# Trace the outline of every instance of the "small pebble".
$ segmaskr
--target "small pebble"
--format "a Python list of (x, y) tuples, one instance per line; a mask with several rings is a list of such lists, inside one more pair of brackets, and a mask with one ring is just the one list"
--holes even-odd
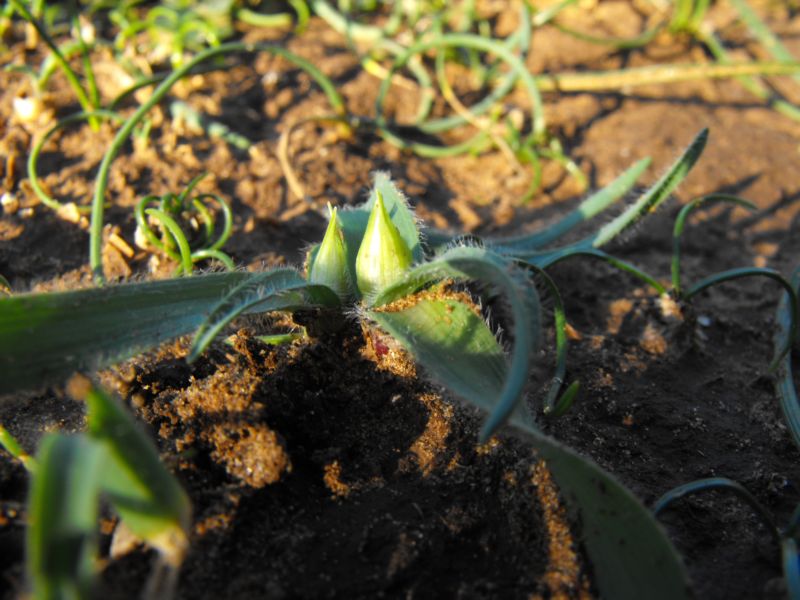
[(15, 194), (10, 193), (6, 192), (0, 196), (0, 204), (3, 208), (3, 212), (8, 215), (14, 214), (20, 209), (20, 204), (18, 199)]

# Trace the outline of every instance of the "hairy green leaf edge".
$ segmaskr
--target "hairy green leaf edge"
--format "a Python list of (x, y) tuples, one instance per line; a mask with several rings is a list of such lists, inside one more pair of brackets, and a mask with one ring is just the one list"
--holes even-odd
[(590, 219), (606, 209), (628, 193), (651, 163), (651, 159), (646, 158), (639, 161), (630, 167), (610, 184), (584, 200), (576, 209), (552, 225), (531, 234), (515, 237), (495, 239), (489, 238), (486, 243), (501, 254), (511, 254), (534, 251), (556, 240), (582, 223)]
[(333, 290), (323, 285), (309, 284), (296, 270), (287, 268), (264, 273), (255, 274), (235, 287), (216, 305), (195, 334), (191, 350), (186, 360), (190, 362), (195, 361), (227, 324), (240, 315), (251, 312), (264, 312), (319, 307), (323, 306), (332, 308), (340, 306), (340, 299)]
[(700, 157), (708, 139), (708, 129), (702, 129), (680, 157), (654, 185), (620, 215), (591, 235), (568, 246), (548, 250), (536, 251), (514, 252), (509, 255), (517, 258), (524, 259), (543, 268), (556, 262), (565, 256), (571, 255), (577, 250), (587, 250), (598, 249), (632, 226), (648, 213), (653, 211), (664, 202), (683, 180)]
[[(514, 344), (507, 377), (499, 396), (495, 399), (480, 398), (477, 394), (471, 399), (482, 404), (488, 402), (495, 405), (481, 431), (481, 439), (486, 440), (508, 417), (522, 396), (528, 375), (531, 357), (538, 349), (541, 327), (541, 319), (539, 299), (535, 289), (524, 274), (516, 271), (511, 263), (494, 253), (481, 248), (455, 247), (429, 262), (411, 269), (402, 280), (379, 293), (372, 303), (373, 307), (378, 308), (410, 294), (426, 284), (446, 278), (462, 281), (473, 280), (491, 283), (500, 290), (511, 309)], [(413, 341), (401, 330), (389, 331), (400, 340), (414, 356)], [(369, 310), (367, 315), (380, 323), (379, 312)]]

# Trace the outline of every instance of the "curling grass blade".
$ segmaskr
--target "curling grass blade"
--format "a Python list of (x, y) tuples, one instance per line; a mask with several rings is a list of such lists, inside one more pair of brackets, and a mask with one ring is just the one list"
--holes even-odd
[(779, 542), (781, 538), (780, 530), (767, 510), (749, 491), (736, 481), (722, 477), (715, 477), (693, 481), (674, 488), (661, 496), (654, 505), (653, 514), (658, 515), (669, 507), (675, 502), (688, 496), (713, 490), (725, 491), (732, 494), (753, 509), (773, 537)]
[(735, 196), (727, 194), (711, 194), (694, 200), (683, 207), (680, 211), (674, 225), (673, 232), (673, 251), (671, 265), (672, 283), (673, 291), (677, 297), (681, 297), (682, 292), (681, 283), (681, 271), (680, 267), (681, 249), (681, 240), (687, 219), (690, 213), (700, 207), (710, 203), (724, 202), (745, 208), (751, 211), (756, 211), (757, 207), (753, 203)]
[(774, 371), (779, 365), (781, 360), (788, 355), (793, 343), (797, 339), (798, 327), (798, 309), (800, 305), (797, 294), (792, 284), (784, 278), (782, 274), (772, 269), (753, 267), (745, 267), (724, 271), (707, 277), (696, 283), (685, 292), (684, 297), (687, 301), (697, 294), (712, 286), (728, 281), (745, 277), (760, 276), (772, 279), (785, 288), (788, 299), (790, 321), (789, 319), (788, 333), (784, 346), (774, 358), (769, 367), (769, 371)]
[(334, 291), (323, 285), (309, 284), (296, 270), (287, 268), (264, 273), (254, 274), (234, 288), (216, 305), (195, 334), (191, 351), (187, 358), (189, 362), (195, 361), (227, 324), (240, 315), (246, 313), (311, 308), (320, 306), (335, 307), (340, 305), (339, 298)]

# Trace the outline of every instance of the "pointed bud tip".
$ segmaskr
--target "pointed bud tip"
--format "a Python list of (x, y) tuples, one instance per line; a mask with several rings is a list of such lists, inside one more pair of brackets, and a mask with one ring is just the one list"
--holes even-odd
[(411, 265), (413, 261), (411, 251), (401, 236), (397, 228), (391, 220), (384, 204), (382, 194), (376, 190), (376, 200), (371, 212), (356, 260), (357, 287), (365, 296), (381, 290), (399, 279)]
[(311, 283), (327, 286), (341, 298), (349, 296), (351, 291), (350, 279), (348, 275), (346, 247), (343, 234), (339, 225), (337, 208), (333, 207), (328, 203), (330, 218), (325, 234), (309, 267), (307, 279)]

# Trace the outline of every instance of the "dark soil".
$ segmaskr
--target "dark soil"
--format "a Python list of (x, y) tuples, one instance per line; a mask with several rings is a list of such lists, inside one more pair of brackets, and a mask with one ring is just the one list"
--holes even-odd
[[(272, 329), (272, 320), (247, 321), (232, 347), (216, 346), (196, 364), (186, 365), (184, 340), (102, 375), (146, 423), (193, 501), (195, 538), (177, 588), (180, 597), (589, 597), (595, 590), (576, 526), (571, 531), (546, 472), (526, 445), (504, 434), (485, 447), (475, 443), (480, 417), (415, 376), (413, 364), (376, 362), (356, 325), (337, 337), (275, 349), (252, 336)], [(585, 257), (553, 268), (574, 332), (566, 380), (580, 380), (583, 388), (572, 410), (559, 420), (540, 420), (547, 432), (595, 460), (649, 505), (671, 487), (699, 478), (724, 475), (743, 484), (784, 524), (800, 499), (800, 457), (784, 424), (769, 371), (779, 287), (765, 279), (744, 279), (712, 289), (674, 312), (648, 288), (610, 267)], [(342, 139), (330, 126), (303, 124), (291, 137), (292, 164), (304, 189), (300, 199), (289, 189), (276, 154), (279, 135), (302, 117), (331, 114), (324, 97), (307, 76), (280, 58), (239, 56), (232, 69), (194, 76), (171, 93), (253, 141), (248, 153), (180, 125), (169, 117), (168, 101), (155, 110), (149, 146), (128, 148), (113, 165), (106, 222), (133, 248), (133, 204), (144, 195), (179, 191), (199, 172), (210, 172), (199, 188), (230, 199), (236, 219), (234, 235), (225, 249), (247, 269), (302, 262), (302, 249), (325, 231), (325, 204), (352, 205), (363, 200), (373, 171), (385, 169), (409, 196), (419, 215), (435, 226), (498, 235), (532, 231), (574, 208), (584, 190), (555, 163), (545, 163), (543, 189), (526, 205), (518, 203), (529, 182), (499, 153), (428, 160), (399, 151), (369, 132)], [(651, 183), (703, 126), (712, 131), (705, 154), (672, 202), (608, 250), (668, 281), (672, 224), (681, 204), (710, 192), (732, 192), (758, 204), (758, 214), (718, 207), (698, 212), (687, 227), (683, 247), (685, 282), (738, 266), (768, 266), (788, 274), (799, 264), (800, 125), (754, 100), (734, 81), (636, 87), (631, 93), (551, 95), (545, 99), (550, 128), (597, 189), (641, 157), (652, 156)], [(12, 99), (27, 90), (24, 76), (0, 69), (0, 153), (4, 191), (15, 193), (21, 206), (0, 219), (0, 271), (15, 292), (88, 287), (87, 232), (39, 205), (23, 170), (32, 139), (49, 125), (21, 123), (13, 116)], [(751, 510), (720, 492), (681, 501), (662, 520), (685, 560), (698, 598), (782, 598), (779, 550)], [(642, 50), (618, 52), (545, 28), (535, 34), (528, 67), (538, 72), (708, 60), (690, 40), (665, 34)], [(272, 38), (313, 62), (337, 83), (353, 114), (371, 115), (379, 81), (364, 72), (342, 38), (314, 19), (300, 37), (242, 29), (245, 40)], [(106, 124), (95, 133), (86, 125), (68, 129), (47, 146), (39, 165), (47, 189), (65, 202), (89, 203), (96, 167), (115, 132)], [(0, 459), (0, 591), (13, 598), (23, 590), (26, 471), (4, 454)], [(83, 409), (58, 388), (3, 399), (0, 420), (32, 452), (44, 431), (81, 429)], [(153, 556), (141, 548), (121, 557), (105, 557), (100, 597), (136, 598), (148, 575)], [(606, 36), (627, 36), (641, 28), (641, 15), (624, 2), (605, 2), (574, 16), (574, 27)], [(175, 267), (136, 249), (133, 258), (109, 243), (105, 252), (107, 270), (116, 277), (164, 277)], [(800, 56), (800, 17), (774, 6), (767, 15), (790, 49)], [(740, 57), (749, 57), (749, 41), (723, 8), (711, 13)], [(58, 117), (78, 110), (63, 79), (53, 78), (51, 104)], [(397, 87), (387, 105), (399, 120), (414, 113), (414, 93)], [(39, 61), (15, 37), (4, 62)], [(538, 407), (546, 367), (531, 378), (531, 402)], [(790, 99), (800, 100), (797, 86), (777, 78), (774, 84)], [(115, 522), (104, 521), (104, 550), (111, 544)], [(116, 73), (112, 58), (98, 53), (94, 60)], [(520, 91), (507, 100), (525, 108), (528, 102)], [(541, 355), (541, 365), (552, 365), (552, 349)]]

